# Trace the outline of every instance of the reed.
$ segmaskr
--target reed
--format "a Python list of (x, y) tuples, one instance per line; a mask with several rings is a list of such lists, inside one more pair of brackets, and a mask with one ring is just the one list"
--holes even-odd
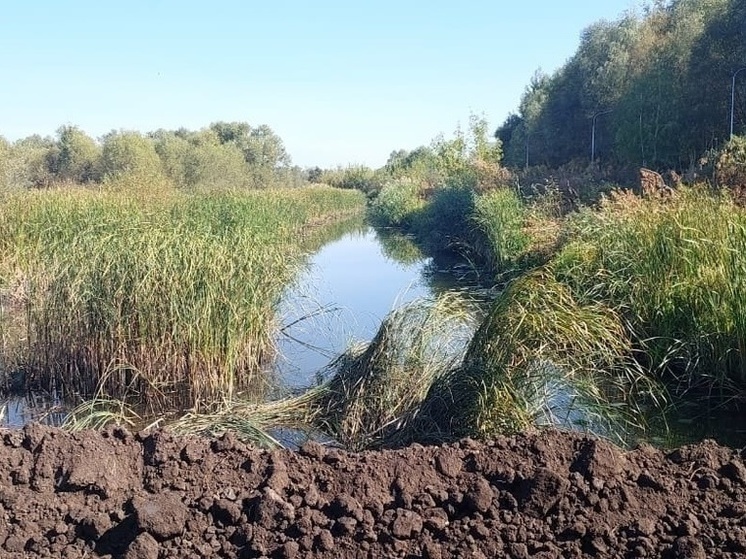
[(63, 429), (74, 432), (92, 429), (99, 430), (111, 425), (123, 426), (131, 429), (139, 427), (142, 421), (139, 415), (122, 400), (118, 400), (107, 398), (98, 397), (86, 400), (71, 410), (62, 424)]
[(332, 366), (334, 374), (322, 387), (314, 404), (316, 424), (348, 448), (361, 449), (396, 444), (407, 431), (432, 384), (460, 362), (466, 342), (473, 332), (475, 315), (470, 300), (455, 293), (432, 300), (419, 300), (395, 309), (387, 316), (373, 340), (365, 347), (353, 348)]
[[(419, 418), (419, 433), (430, 433), (428, 439), (440, 440), (465, 436), (486, 437), (525, 430), (543, 424), (590, 427), (602, 432), (612, 426), (637, 425), (643, 416), (634, 404), (642, 401), (641, 396), (656, 396), (656, 387), (632, 359), (632, 347), (619, 315), (601, 304), (581, 304), (573, 296), (569, 289), (555, 279), (548, 270), (538, 270), (514, 280), (497, 299), (469, 345), (462, 365), (443, 376), (433, 386), (422, 406)], [(621, 408), (616, 403), (625, 400), (629, 404)]]
[(559, 278), (570, 286), (575, 294), (583, 300), (603, 300), (624, 317), (627, 327), (648, 367), (682, 392), (691, 389), (721, 398), (746, 397), (746, 214), (726, 193), (714, 192), (700, 187), (682, 189), (667, 199), (643, 199), (626, 192), (616, 192), (606, 199), (597, 211), (585, 210), (567, 222), (565, 235), (570, 240), (551, 265)]
[(242, 400), (224, 401), (215, 407), (213, 411), (205, 413), (190, 412), (164, 424), (172, 431), (179, 434), (218, 436), (228, 431), (233, 431), (242, 440), (263, 448), (276, 448), (285, 446), (277, 435), (279, 429), (288, 429), (301, 432), (309, 432), (317, 419), (315, 414), (316, 410), (314, 403), (320, 396), (322, 389), (316, 388), (298, 396), (265, 402), (258, 402), (251, 400)]
[(133, 398), (156, 411), (178, 404), (200, 407), (245, 390), (261, 392), (267, 383), (260, 370), (273, 351), (275, 308), (285, 285), (292, 279), (302, 256), (308, 225), (362, 210), (365, 201), (360, 193), (323, 188), (237, 192), (226, 191), (188, 194), (173, 191), (141, 197), (117, 189), (91, 190), (73, 189), (23, 193), (4, 197), (0, 212), (0, 265), (5, 277), (20, 271), (28, 288), (25, 305), (27, 336), (23, 367), (32, 373), (31, 381), (83, 395), (99, 393), (108, 398)]
[(524, 229), (528, 216), (527, 208), (514, 191), (506, 188), (500, 188), (488, 192), (475, 198), (474, 207), (471, 218), (475, 231), (473, 244), (474, 249), (489, 268), (499, 274), (505, 274), (516, 269), (529, 248), (531, 238)]

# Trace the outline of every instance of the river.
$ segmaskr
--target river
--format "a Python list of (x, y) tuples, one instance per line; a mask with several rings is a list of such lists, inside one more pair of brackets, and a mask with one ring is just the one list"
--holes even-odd
[(432, 261), (422, 255), (407, 238), (390, 236), (386, 238), (370, 227), (363, 227), (347, 233), (325, 246), (311, 258), (293, 286), (289, 288), (280, 307), (280, 316), (283, 326), (278, 339), (279, 356), (275, 366), (282, 381), (291, 388), (302, 388), (314, 383), (317, 375), (331, 360), (345, 351), (351, 344), (368, 341), (375, 335), (384, 317), (393, 309), (415, 299), (434, 296), (435, 291)]

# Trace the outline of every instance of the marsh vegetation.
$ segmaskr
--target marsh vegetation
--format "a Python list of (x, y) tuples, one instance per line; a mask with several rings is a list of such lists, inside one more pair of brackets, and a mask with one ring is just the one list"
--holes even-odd
[[(263, 364), (273, 357), (276, 306), (286, 284), (292, 279), (304, 250), (316, 247), (314, 222), (361, 212), (362, 198), (358, 193), (318, 187), (294, 190), (192, 193), (170, 192), (154, 194), (143, 199), (128, 192), (74, 188), (5, 194), (0, 215), (4, 293), (3, 325), (11, 324), (4, 337), (13, 350), (5, 353), (7, 370), (23, 373), (25, 382), (49, 391), (112, 398), (132, 398), (152, 411), (163, 411), (178, 406), (200, 408), (244, 390), (262, 393), (268, 383), (261, 373)], [(21, 334), (13, 345), (8, 339), (13, 333)]]
[(278, 428), (322, 432), (353, 449), (520, 431), (544, 424), (559, 424), (623, 438), (630, 431), (644, 429), (651, 410), (664, 410), (680, 399), (706, 394), (712, 407), (737, 403), (744, 399), (746, 216), (728, 191), (705, 186), (682, 187), (667, 197), (647, 196), (612, 188), (593, 205), (572, 208), (559, 188), (517, 189), (499, 162), (499, 151), (476, 119), (468, 132), (436, 141), (425, 162), (389, 168), (388, 177), (369, 205), (369, 219), (379, 227), (394, 227), (415, 239), (419, 249), (380, 229), (389, 250), (405, 259), (455, 252), (488, 290), (477, 313), (476, 290), (463, 295), (450, 289), (396, 308), (367, 343), (351, 346), (328, 365), (318, 384), (282, 393), (268, 366), (276, 357), (279, 303), (302, 267), (304, 255), (334, 238), (342, 217), (360, 214), (366, 197), (358, 190), (318, 186), (289, 189), (180, 188), (129, 173), (112, 176), (100, 185), (69, 185), (38, 190), (10, 189), (3, 192), (1, 218), (3, 368), (28, 385), (82, 400), (68, 420), (76, 429), (120, 420), (141, 426), (151, 420), (170, 423), (175, 430), (217, 433), (231, 427), (266, 445), (277, 444)]
[[(520, 431), (547, 424), (588, 429), (621, 439), (647, 429), (650, 417), (686, 405), (737, 412), (746, 400), (746, 140), (736, 134), (743, 129), (743, 84), (737, 84), (741, 4), (724, 0), (702, 3), (683, 0), (653, 6), (645, 14), (593, 25), (583, 34), (578, 52), (552, 76), (536, 75), (514, 114), (491, 137), (485, 119), (474, 116), (466, 128), (410, 151), (394, 151), (382, 168), (297, 169), (270, 127), (218, 122), (198, 131), (113, 132), (96, 141), (74, 126), (60, 127), (56, 138), (30, 137), (13, 143), (0, 141), (0, 364), (9, 380), (86, 400), (70, 417), (77, 427), (135, 420), (135, 411), (164, 418), (180, 431), (217, 432), (231, 427), (264, 444), (277, 444), (275, 427), (319, 431), (354, 449)], [(316, 384), (281, 392), (267, 365), (276, 359), (280, 301), (303, 267), (304, 257), (335, 237), (341, 219), (362, 212), (367, 204), (367, 217), (390, 252), (403, 260), (456, 255), (473, 282), (465, 297), (451, 288), (395, 309), (363, 343), (349, 346), (327, 365)], [(668, 172), (669, 187), (643, 192), (636, 178), (642, 165)], [(729, 85), (735, 136), (722, 126)], [(588, 131), (592, 137), (591, 160), (586, 156)], [(703, 98), (701, 83), (714, 84)]]

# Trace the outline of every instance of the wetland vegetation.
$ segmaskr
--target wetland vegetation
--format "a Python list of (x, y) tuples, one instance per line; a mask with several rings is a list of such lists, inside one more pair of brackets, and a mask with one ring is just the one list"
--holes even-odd
[[(179, 432), (217, 432), (230, 428), (266, 445), (277, 444), (278, 428), (318, 431), (353, 449), (518, 432), (545, 424), (587, 429), (618, 438), (645, 431), (652, 416), (690, 403), (736, 412), (746, 400), (746, 214), (742, 206), (746, 178), (746, 139), (714, 128), (714, 113), (725, 114), (722, 95), (698, 96), (691, 86), (707, 72), (730, 67), (730, 55), (712, 48), (744, 18), (740, 4), (718, 0), (704, 4), (682, 0), (653, 8), (644, 17), (594, 25), (584, 34), (578, 54), (553, 76), (538, 76), (528, 88), (519, 109), (490, 137), (485, 120), (473, 116), (467, 128), (411, 151), (394, 151), (383, 168), (298, 169), (292, 166), (279, 138), (266, 126), (219, 122), (199, 131), (113, 132), (96, 141), (74, 126), (61, 127), (55, 139), (35, 137), (0, 144), (0, 365), (12, 381), (86, 400), (71, 415), (71, 426), (96, 426), (114, 420), (135, 422), (134, 411), (165, 418)], [(279, 303), (309, 255), (333, 237), (344, 218), (361, 215), (367, 205), (367, 217), (390, 252), (405, 261), (455, 255), (476, 280), (465, 294), (453, 288), (394, 309), (367, 343), (351, 346), (328, 365), (320, 384), (281, 393), (269, 366), (276, 357)], [(674, 103), (663, 103), (661, 89), (643, 87), (662, 71), (679, 68)], [(636, 172), (647, 164), (666, 172), (671, 186), (641, 190)], [(599, 144), (589, 164), (585, 159), (585, 113), (593, 119), (593, 134), (615, 140)], [(683, 131), (680, 108), (698, 99), (690, 131)], [(569, 79), (593, 73), (595, 80)], [(416, 241), (400, 243), (399, 232)]]

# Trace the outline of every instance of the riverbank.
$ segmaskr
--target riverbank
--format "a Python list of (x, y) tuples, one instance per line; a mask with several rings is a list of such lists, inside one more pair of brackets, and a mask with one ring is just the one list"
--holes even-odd
[(534, 427), (550, 400), (586, 401), (581, 407), (604, 414), (620, 412), (633, 429), (645, 428), (651, 410), (671, 411), (700, 405), (699, 418), (721, 407), (737, 412), (746, 395), (744, 350), (746, 306), (743, 284), (746, 273), (746, 214), (730, 192), (701, 184), (641, 196), (626, 190), (612, 190), (591, 206), (571, 208), (561, 191), (549, 188), (533, 196), (508, 187), (482, 190), (459, 186), (425, 191), (422, 185), (390, 183), (373, 203), (373, 218), (380, 223), (399, 224), (432, 250), (450, 249), (463, 254), (505, 288), (496, 299), (489, 317), (471, 343), (463, 366), (425, 400), (420, 417), (434, 416), (427, 429), (463, 436), (487, 437)]
[(137, 559), (164, 557), (312, 557), (316, 558), (379, 557), (644, 557), (693, 558), (742, 557), (746, 550), (746, 531), (741, 522), (746, 512), (746, 467), (740, 453), (709, 441), (667, 452), (644, 446), (626, 453), (605, 441), (578, 434), (554, 431), (498, 438), (481, 443), (468, 439), (450, 445), (354, 454), (308, 442), (299, 452), (258, 450), (245, 445), (229, 434), (217, 439), (175, 437), (163, 431), (133, 435), (122, 429), (72, 434), (32, 424), (21, 431), (0, 430), (0, 509), (6, 521), (0, 527), (2, 557), (103, 557)]

